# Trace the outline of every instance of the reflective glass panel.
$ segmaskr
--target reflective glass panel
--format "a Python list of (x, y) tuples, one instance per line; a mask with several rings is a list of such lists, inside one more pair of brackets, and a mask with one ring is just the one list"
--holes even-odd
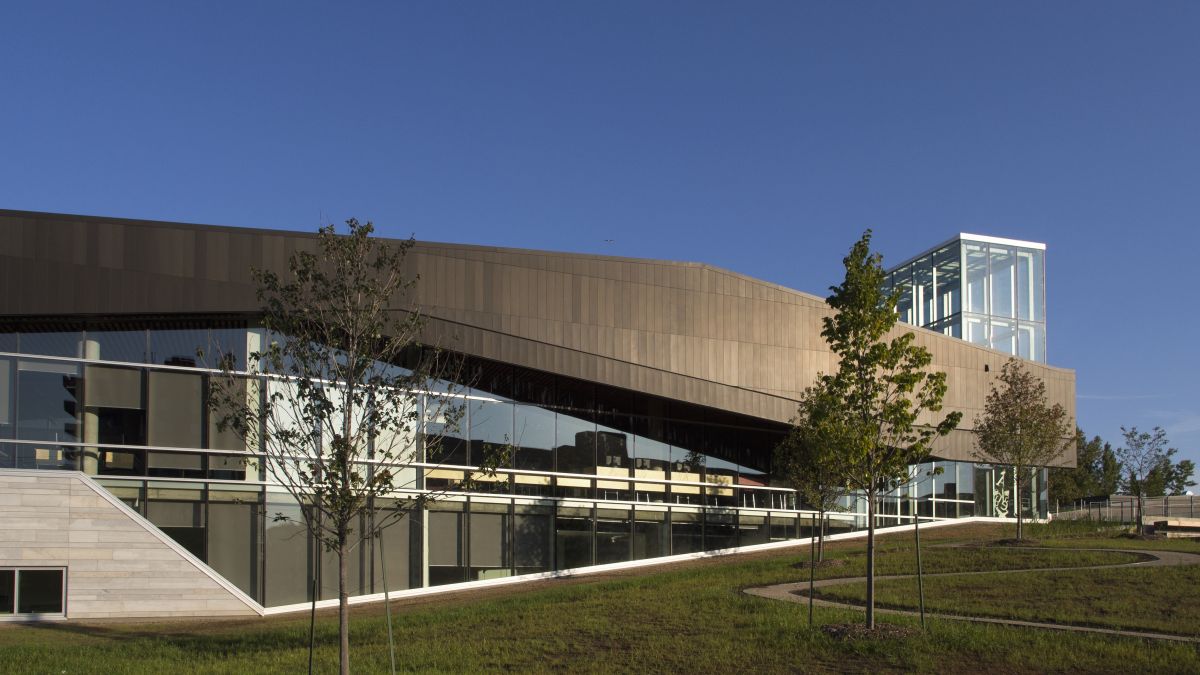
[(633, 536), (633, 558), (637, 560), (668, 555), (670, 550), (669, 530), (666, 511), (654, 511), (639, 509), (635, 513)]
[(508, 504), (473, 503), (471, 507), (469, 532), (470, 576), (471, 580), (503, 577), (510, 575), (511, 544), (509, 532)]
[(553, 509), (549, 507), (524, 505), (519, 504), (515, 507), (513, 555), (515, 559), (516, 573), (521, 574), (551, 570), (551, 545), (553, 533)]
[(996, 316), (1011, 317), (1015, 316), (1014, 308), (1016, 271), (1014, 250), (1010, 248), (991, 245), (989, 258), (990, 266), (991, 300), (990, 313)]
[(15, 570), (0, 570), (0, 615), (5, 615), (14, 613), (15, 609), (14, 605), (15, 597)]
[(592, 565), (593, 520), (590, 508), (559, 507), (556, 516), (556, 541), (557, 547), (556, 568), (562, 570)]
[(596, 514), (596, 564), (602, 564), (629, 561), (631, 554), (631, 533), (630, 514), (629, 510), (610, 508), (599, 508)]
[(553, 412), (533, 406), (519, 405), (515, 407), (514, 443), (517, 447), (515, 457), (515, 468), (548, 471), (554, 470), (555, 416)]
[(143, 330), (119, 331), (105, 331), (87, 330), (86, 335), (86, 351), (85, 358), (93, 360), (115, 361), (137, 363), (142, 363), (146, 360), (147, 340), (147, 331)]
[(265, 599), (268, 606), (276, 606), (304, 602), (310, 599), (310, 588), (315, 571), (302, 510), (296, 502), (286, 495), (269, 492), (266, 507), (266, 547)]
[(966, 267), (966, 304), (965, 311), (981, 314), (986, 314), (988, 310), (986, 306), (987, 294), (987, 251), (984, 245), (978, 244), (964, 243), (963, 247)]
[(557, 458), (557, 471), (561, 473), (595, 473), (596, 459), (595, 449), (596, 445), (596, 427), (594, 423), (559, 413), (557, 420), (556, 444)]
[(18, 597), (18, 613), (27, 614), (59, 614), (63, 612), (63, 578), (64, 574), (62, 570), (38, 570), (22, 569), (17, 573)]
[(22, 360), (18, 364), (17, 437), (28, 440), (79, 441), (78, 406), (78, 397), (82, 392), (78, 366), (71, 364)]
[[(211, 345), (208, 329), (186, 329), (182, 330), (152, 330), (149, 334), (149, 363), (194, 367), (200, 365), (216, 366), (218, 362)], [(197, 354), (201, 351), (205, 353), (203, 359)]]
[(22, 332), (19, 337), (19, 351), (26, 354), (33, 354), (74, 358), (82, 357), (81, 349), (82, 331), (68, 331), (66, 332)]

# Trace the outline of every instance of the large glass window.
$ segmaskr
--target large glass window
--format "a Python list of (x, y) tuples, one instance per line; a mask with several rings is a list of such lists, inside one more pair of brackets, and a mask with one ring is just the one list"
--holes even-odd
[[(601, 476), (610, 476), (616, 478), (628, 478), (630, 474), (634, 444), (633, 435), (612, 427), (598, 424), (596, 435), (596, 473)], [(632, 484), (627, 480), (597, 480), (598, 498), (613, 500), (630, 500)], [(606, 421), (620, 421), (622, 416), (607, 416)], [(622, 428), (629, 428), (629, 424), (625, 423)]]
[(514, 543), (513, 552), (515, 559), (516, 573), (521, 574), (547, 571), (551, 569), (551, 550), (553, 531), (553, 507), (517, 504), (515, 508), (514, 533)]
[(71, 442), (79, 441), (78, 404), (81, 385), (78, 366), (64, 363), (21, 360), (18, 365), (17, 438), (29, 440), (65, 441)]
[(374, 587), (374, 592), (381, 592), (384, 588), (384, 570), (386, 566), (387, 590), (392, 591), (410, 588), (411, 526), (411, 518), (421, 518), (420, 511), (412, 511), (397, 520), (398, 512), (409, 506), (400, 504), (398, 500), (380, 499), (376, 501), (376, 512), (375, 517), (377, 525), (389, 522), (375, 541)]
[(150, 445), (195, 448), (201, 447), (204, 422), (203, 380), (199, 374), (151, 370), (148, 377), (149, 396), (148, 441)]
[(663, 556), (670, 554), (670, 534), (667, 519), (668, 514), (665, 508), (658, 510), (650, 510), (650, 508), (638, 508), (635, 513), (633, 536), (633, 558), (637, 560)]
[(992, 244), (990, 248), (989, 260), (990, 268), (991, 302), (990, 312), (993, 316), (1014, 317), (1015, 283), (1015, 254), (1013, 249)]
[(260, 491), (214, 485), (209, 487), (209, 498), (207, 539), (207, 562), (212, 568), (252, 597), (260, 597), (260, 524), (263, 518)]
[[(167, 330), (152, 330), (149, 334), (149, 359), (150, 363), (190, 367), (207, 365), (214, 368), (218, 363), (218, 359), (212, 347), (208, 329), (197, 329)], [(204, 353), (203, 361), (199, 355), (200, 351)]]
[(62, 614), (64, 610), (64, 569), (16, 569), (14, 570), (0, 570), (0, 615), (13, 614), (14, 605), (16, 614)]
[(98, 331), (89, 329), (86, 333), (85, 353), (83, 357), (94, 360), (114, 361), (136, 363), (142, 363), (146, 360), (147, 340), (147, 330), (106, 330)]
[(0, 615), (9, 615), (15, 613), (16, 585), (16, 571), (9, 569), (0, 569)]
[(629, 561), (631, 554), (631, 536), (630, 511), (622, 508), (598, 508), (596, 515), (596, 564), (602, 564)]
[(147, 475), (155, 477), (186, 478), (205, 478), (205, 473), (203, 465), (204, 456), (197, 453), (173, 452), (147, 452)]
[[(506, 403), (472, 400), (468, 404), (469, 412), (470, 440), (469, 465), (477, 466), (507, 449), (513, 441), (513, 405)], [(503, 482), (508, 479), (508, 474), (498, 474), (491, 477), (479, 475), (478, 479), (482, 484), (481, 490), (488, 492), (499, 492), (506, 491)]]
[(428, 513), (428, 533), (429, 584), (432, 586), (467, 581), (467, 571), (464, 556), (463, 503), (436, 503), (430, 506)]
[(488, 503), (472, 502), (471, 507), (469, 533), (470, 579), (474, 580), (502, 577), (511, 575), (511, 546), (509, 532), (509, 508), (507, 503)]
[(593, 564), (592, 552), (593, 530), (592, 509), (584, 507), (558, 507), (556, 517), (556, 543), (557, 547), (556, 568), (561, 570), (589, 566)]
[(670, 515), (672, 554), (679, 554), (704, 551), (703, 528), (703, 514), (697, 510), (687, 510), (672, 508)]
[(519, 405), (515, 407), (515, 419), (514, 442), (516, 446), (515, 467), (521, 469), (548, 471), (554, 471), (555, 423), (555, 416), (553, 412), (532, 406)]
[(265, 526), (266, 550), (265, 595), (266, 605), (275, 606), (305, 602), (311, 598), (311, 584), (315, 573), (314, 560), (302, 509), (297, 502), (286, 494), (272, 492), (267, 495)]
[(88, 365), (84, 367), (85, 405), (85, 432), (88, 425), (95, 425), (94, 436), (87, 441), (115, 445), (144, 445), (146, 440), (146, 420), (142, 387), (142, 372), (138, 369)]
[(147, 494), (147, 506), (146, 517), (161, 530), (198, 558), (205, 561), (206, 523), (202, 489), (180, 487), (179, 483), (149, 483)]
[(557, 456), (557, 471), (561, 473), (595, 473), (596, 459), (595, 449), (596, 445), (596, 427), (594, 423), (559, 413), (557, 420), (556, 444)]
[(78, 331), (63, 331), (61, 332), (22, 332), (19, 337), (19, 349), (20, 353), (73, 358), (81, 358), (82, 333)]
[(666, 500), (667, 485), (661, 481), (665, 481), (670, 463), (670, 447), (665, 443), (642, 436), (636, 436), (633, 465), (635, 478), (650, 479), (655, 482), (635, 482), (636, 501), (645, 502), (662, 502)]
[(945, 248), (934, 254), (936, 298), (936, 311), (933, 320), (943, 320), (956, 314), (961, 311), (961, 289), (962, 283), (960, 246), (956, 244)]
[(988, 261), (986, 245), (980, 244), (964, 243), (963, 247), (966, 270), (966, 311), (981, 314), (989, 313), (986, 303), (988, 293), (987, 286), (988, 277), (987, 270)]
[(13, 387), (14, 361), (0, 356), (0, 439), (12, 439), (14, 432), (13, 423), (13, 409), (15, 402)]

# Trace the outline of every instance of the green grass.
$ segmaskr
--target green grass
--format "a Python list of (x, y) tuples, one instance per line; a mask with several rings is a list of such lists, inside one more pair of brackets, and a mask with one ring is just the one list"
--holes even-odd
[[(1018, 576), (994, 574), (957, 577), (927, 577), (925, 581), (926, 611), (1167, 633), (1200, 637), (1200, 567), (1190, 567), (1077, 570), (1054, 572), (1026, 572)], [(916, 579), (878, 580), (876, 588), (878, 606), (916, 610)], [(865, 601), (865, 584), (856, 583), (822, 589), (818, 597), (857, 603)]]
[[(467, 592), (406, 602), (395, 611), (399, 663), (405, 672), (691, 672), (1018, 672), (1200, 672), (1200, 655), (1193, 646), (942, 621), (931, 621), (929, 633), (906, 641), (837, 642), (808, 627), (804, 606), (746, 596), (741, 588), (806, 579), (807, 548), (772, 552), (677, 564), (658, 571), (629, 571), (601, 576)], [(0, 627), (0, 671), (16, 673), (159, 673), (163, 672), (264, 673), (303, 671), (307, 662), (307, 616), (247, 620), (126, 623), (75, 623)], [(922, 550), (926, 570), (1009, 569), (1091, 563), (1096, 558), (1065, 551), (1030, 551), (1002, 548), (963, 549), (930, 547)], [(385, 624), (379, 607), (356, 608), (352, 621), (352, 662), (357, 672), (386, 672), (388, 660)], [(999, 539), (1001, 532), (996, 526), (965, 525), (927, 531), (921, 538), (930, 545)], [(882, 539), (880, 574), (911, 571), (911, 534)], [(317, 671), (330, 673), (336, 669), (336, 619), (325, 612), (318, 617)], [(864, 543), (857, 541), (831, 545), (828, 554), (848, 561), (843, 566), (820, 568), (821, 576), (855, 576), (861, 573)], [(817, 623), (862, 621), (861, 611), (818, 610)], [(910, 619), (888, 619), (912, 625)]]

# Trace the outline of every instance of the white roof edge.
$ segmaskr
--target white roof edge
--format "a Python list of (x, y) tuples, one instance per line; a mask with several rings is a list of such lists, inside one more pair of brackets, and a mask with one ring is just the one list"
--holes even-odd
[(1036, 242), (991, 236), (966, 233), (960, 233), (958, 237), (960, 239), (970, 240), (1002, 245), (1015, 246), (1040, 250), (1046, 250), (1047, 247), (1045, 243)]
[(960, 233), (940, 243), (906, 259), (899, 263), (887, 265), (885, 271), (890, 272), (896, 270), (961, 240), (965, 240), (986, 243), (1035, 249), (1044, 251), (1047, 247), (1045, 243), (1033, 242), (1029, 241), (959, 232)]

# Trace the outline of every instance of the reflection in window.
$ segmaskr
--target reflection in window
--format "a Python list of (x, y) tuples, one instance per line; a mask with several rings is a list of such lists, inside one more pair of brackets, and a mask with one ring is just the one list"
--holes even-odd
[(556, 568), (560, 570), (588, 566), (592, 564), (592, 516), (590, 508), (561, 507), (557, 510), (556, 521), (556, 543), (557, 547)]
[(514, 443), (517, 447), (515, 455), (515, 468), (532, 470), (549, 471), (554, 469), (553, 449), (555, 445), (555, 413), (537, 407), (518, 405), (515, 409), (515, 420)]
[(15, 570), (0, 570), (0, 615), (15, 613), (20, 614), (62, 614), (64, 610), (64, 569), (17, 569)]
[(633, 559), (637, 560), (669, 555), (670, 551), (670, 537), (666, 511), (652, 511), (640, 509), (635, 512), (633, 536)]
[(986, 304), (987, 292), (987, 254), (986, 245), (967, 243), (963, 243), (965, 257), (966, 271), (966, 311), (985, 315), (988, 311)]
[(116, 445), (145, 445), (145, 413), (143, 408), (142, 373), (136, 369), (88, 365), (84, 370), (86, 424), (95, 424), (94, 442)]
[[(152, 499), (148, 501), (146, 517), (161, 530), (198, 558), (205, 560), (205, 509), (197, 493), (194, 500), (184, 501), (163, 501)], [(160, 490), (164, 493), (177, 492), (173, 490)], [(180, 494), (193, 491), (181, 490)]]
[(13, 385), (14, 361), (4, 358), (0, 358), (0, 439), (12, 439), (14, 432), (13, 423), (13, 407), (15, 403), (15, 394)]
[(497, 578), (511, 575), (510, 568), (511, 549), (509, 537), (509, 517), (507, 504), (473, 503), (471, 507), (469, 530), (470, 580)]
[(429, 582), (431, 586), (467, 581), (467, 574), (463, 553), (463, 516), (461, 504), (433, 504), (428, 514), (428, 532)]
[(203, 456), (199, 454), (176, 452), (149, 452), (147, 462), (147, 472), (149, 476), (183, 478), (203, 478), (205, 474), (203, 467)]
[(297, 503), (288, 496), (280, 493), (268, 493), (269, 501), (266, 506), (265, 529), (266, 546), (265, 599), (267, 605), (274, 606), (303, 602), (310, 599), (311, 580), (314, 574), (314, 559), (301, 509)]
[(67, 332), (22, 332), (19, 336), (19, 349), (20, 353), (73, 358), (82, 357), (81, 351), (82, 333), (78, 331), (69, 331)]
[(127, 450), (105, 449), (98, 452), (99, 460), (98, 473), (102, 475), (145, 475), (146, 471), (145, 464), (145, 452), (141, 450)]
[(257, 491), (235, 490), (213, 487), (209, 491), (208, 522), (207, 563), (223, 576), (252, 597), (260, 597), (259, 535), (262, 518), (261, 494)]
[(672, 554), (677, 554), (697, 552), (704, 550), (703, 529), (703, 515), (697, 511), (684, 511), (673, 508), (670, 514)]
[(76, 365), (22, 360), (18, 366), (17, 437), (25, 440), (78, 441), (79, 426), (77, 417), (78, 411), (77, 405), (80, 388), (79, 369)]
[(148, 399), (149, 403), (148, 436), (150, 445), (157, 446), (199, 448), (204, 424), (203, 381), (199, 374), (151, 370), (148, 375), (149, 391)]
[(991, 300), (990, 312), (993, 316), (1014, 317), (1014, 309), (1015, 257), (1013, 249), (991, 245), (989, 258), (990, 268)]
[(556, 444), (557, 456), (557, 471), (561, 473), (595, 473), (596, 459), (596, 424), (566, 415), (560, 413), (557, 418)]
[(553, 531), (553, 509), (549, 507), (518, 505), (515, 507), (514, 534), (514, 545), (513, 549), (517, 574), (547, 571), (551, 569), (551, 546)]
[[(149, 363), (191, 367), (203, 365), (215, 366), (218, 362), (210, 343), (209, 329), (186, 329), (182, 330), (151, 330), (149, 336)], [(204, 361), (198, 356), (198, 352), (205, 352)]]
[(147, 338), (147, 331), (143, 330), (119, 331), (98, 331), (89, 329), (86, 333), (86, 358), (93, 360), (114, 361), (136, 363), (142, 363), (146, 360)]
[(599, 508), (596, 514), (596, 564), (602, 564), (629, 561), (631, 553), (630, 549), (631, 544), (629, 511), (623, 509), (609, 508)]

